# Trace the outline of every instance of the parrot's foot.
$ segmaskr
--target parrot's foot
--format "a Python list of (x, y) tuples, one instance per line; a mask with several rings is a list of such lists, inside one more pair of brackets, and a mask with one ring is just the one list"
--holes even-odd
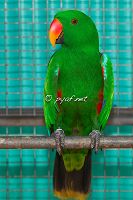
[(62, 154), (62, 150), (64, 147), (65, 139), (65, 135), (63, 130), (59, 128), (52, 134), (54, 136), (56, 144), (56, 149), (60, 156)]
[(99, 152), (98, 151), (100, 140), (101, 135), (100, 131), (96, 130), (93, 130), (89, 135), (89, 136), (91, 140), (91, 148), (94, 149), (95, 149), (95, 153)]

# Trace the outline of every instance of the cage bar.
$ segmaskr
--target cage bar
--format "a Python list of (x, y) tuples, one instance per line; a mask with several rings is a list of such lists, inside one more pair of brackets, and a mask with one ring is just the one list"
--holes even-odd
[[(0, 109), (0, 126), (38, 126), (43, 126), (45, 125), (44, 118), (43, 110), (40, 108), (26, 108), (21, 110), (21, 114), (19, 113), (19, 109), (8, 109), (8, 115), (6, 114), (6, 110), (4, 109)], [(133, 125), (133, 108), (113, 108), (108, 122), (109, 125)]]

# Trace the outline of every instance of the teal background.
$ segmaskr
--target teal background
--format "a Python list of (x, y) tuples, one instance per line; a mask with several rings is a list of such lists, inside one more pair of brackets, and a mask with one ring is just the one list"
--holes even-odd
[[(19, 108), (21, 113), (21, 108), (32, 107), (42, 107), (43, 101), (43, 89), (48, 60), (55, 50), (50, 44), (47, 35), (50, 23), (55, 13), (62, 9), (77, 9), (81, 10), (92, 17), (96, 24), (99, 33), (100, 41), (100, 47), (101, 51), (106, 52), (111, 59), (113, 64), (115, 80), (115, 87), (114, 106), (125, 107), (133, 107), (133, 4), (132, 0), (66, 0), (1, 0), (0, 3), (0, 108), (7, 108), (8, 115), (8, 108)], [(52, 177), (53, 159), (54, 153), (48, 150), (43, 150), (0, 150), (0, 200), (52, 200), (57, 199), (53, 196), (52, 187)], [(133, 200), (133, 150), (107, 150), (100, 151), (97, 155), (93, 155), (92, 169), (92, 192), (89, 199), (94, 200)], [(27, 127), (0, 127), (0, 135), (42, 135), (47, 134), (46, 127), (29, 127), (27, 123)], [(108, 126), (105, 131), (109, 135), (129, 135), (133, 134), (133, 126)]]

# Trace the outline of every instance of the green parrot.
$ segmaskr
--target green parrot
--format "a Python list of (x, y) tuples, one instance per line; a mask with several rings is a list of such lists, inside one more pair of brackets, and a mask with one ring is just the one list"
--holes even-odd
[(110, 59), (106, 55), (99, 52), (99, 42), (98, 33), (95, 25), (91, 18), (86, 15), (82, 12), (77, 10), (68, 10), (59, 12), (56, 14), (50, 26), (49, 33), (49, 38), (52, 45), (61, 44), (61, 48), (54, 53), (49, 62), (46, 77), (44, 89), (44, 113), (46, 125), (48, 128), (52, 136), (54, 136), (56, 144), (56, 155), (54, 167), (53, 183), (55, 195), (60, 199), (68, 199), (85, 200), (90, 192), (91, 176), (91, 150), (85, 149), (77, 150), (69, 149), (64, 149), (64, 140), (65, 136), (90, 136), (91, 140), (91, 147), (98, 151), (99, 143), (101, 132), (104, 128), (107, 122), (112, 106), (114, 87), (114, 82), (112, 66)]

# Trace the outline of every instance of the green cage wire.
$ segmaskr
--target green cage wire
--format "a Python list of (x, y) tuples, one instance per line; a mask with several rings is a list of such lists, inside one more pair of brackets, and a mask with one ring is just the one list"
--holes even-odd
[[(113, 107), (133, 107), (133, 0), (40, 0), (0, 0), (0, 113), (2, 117), (2, 109), (7, 117), (10, 109), (16, 109), (20, 117), (23, 109), (31, 108), (33, 112), (32, 115), (37, 117), (36, 109), (43, 107), (43, 89), (47, 67), (48, 60), (55, 50), (50, 44), (47, 35), (50, 24), (56, 12), (67, 9), (78, 9), (92, 17), (96, 24), (99, 33), (100, 41), (100, 47), (101, 51), (107, 53), (112, 60), (115, 79), (115, 93)], [(0, 152), (0, 200), (56, 200), (53, 194), (52, 187), (52, 176), (54, 153), (50, 150), (23, 150), (19, 149), (13, 150), (3, 148)], [(92, 176), (91, 193), (88, 200), (133, 200), (133, 149), (114, 149), (101, 151), (96, 155), (94, 154), (92, 160)], [(0, 136), (17, 135), (47, 135), (47, 130), (45, 126), (20, 126), (0, 126)], [(133, 126), (115, 126), (111, 125), (106, 127), (105, 133), (109, 135), (133, 135)]]

